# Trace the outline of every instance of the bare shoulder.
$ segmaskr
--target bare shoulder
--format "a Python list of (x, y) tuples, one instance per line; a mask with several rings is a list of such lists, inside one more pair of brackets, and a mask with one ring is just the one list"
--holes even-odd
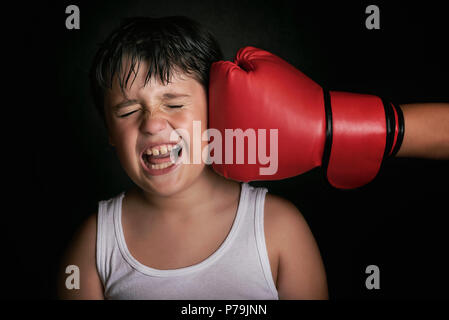
[(288, 200), (279, 196), (273, 194), (267, 193), (265, 200), (265, 221), (269, 222), (277, 228), (283, 224), (287, 224), (295, 221), (296, 223), (304, 219), (302, 215), (295, 205)]
[[(97, 213), (90, 215), (77, 230), (65, 252), (59, 267), (58, 286), (58, 294), (61, 299), (103, 299), (103, 291), (96, 267), (96, 246), (97, 224)], [(75, 275), (76, 272), (66, 273), (67, 266), (75, 266), (79, 272), (79, 288), (68, 289), (66, 285), (66, 281), (71, 274)], [(73, 280), (71, 277), (69, 281)]]
[(265, 231), (268, 245), (278, 256), (279, 261), (277, 279), (277, 286), (280, 299), (327, 299), (328, 297), (326, 276), (324, 267), (318, 246), (310, 229), (304, 217), (294, 204), (284, 198), (271, 194), (267, 193), (265, 201)]
[(287, 237), (295, 236), (296, 238), (298, 232), (303, 232), (307, 225), (307, 224), (302, 215), (295, 205), (286, 199), (279, 196), (267, 193), (265, 198), (264, 217), (264, 227), (267, 244), (280, 260), (280, 255), (284, 253), (285, 249), (285, 244)]
[(284, 242), (287, 235), (291, 236), (293, 235), (297, 236), (298, 232), (309, 232), (307, 223), (301, 213), (294, 204), (286, 199), (279, 196), (268, 193), (267, 192), (265, 200), (265, 209), (264, 216), (265, 231), (270, 238), (274, 243), (280, 254), (280, 252), (284, 246)]
[(97, 225), (97, 214), (95, 213), (90, 215), (89, 215), (75, 233), (72, 239), (71, 247), (81, 249), (91, 249), (95, 243), (96, 239)]

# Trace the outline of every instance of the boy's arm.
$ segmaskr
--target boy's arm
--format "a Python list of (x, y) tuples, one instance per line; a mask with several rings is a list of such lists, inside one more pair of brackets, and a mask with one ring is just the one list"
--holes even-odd
[[(98, 274), (96, 266), (96, 235), (97, 231), (96, 213), (88, 218), (80, 229), (76, 234), (67, 251), (60, 265), (58, 280), (58, 295), (60, 299), (91, 300), (99, 300), (104, 299), (103, 291), (103, 287)], [(74, 265), (78, 267), (80, 276), (79, 289), (67, 289), (66, 284), (66, 279), (71, 275), (65, 273), (68, 265)]]
[(328, 299), (328, 292), (326, 275), (319, 249), (305, 219), (295, 206), (285, 199), (267, 193), (265, 204), (265, 232), (268, 233), (268, 239), (272, 242), (270, 246), (276, 248), (279, 261), (278, 266), (277, 281), (277, 287), (279, 299), (294, 300), (315, 300)]
[(398, 157), (411, 157), (435, 159), (449, 159), (449, 103), (418, 103), (416, 104), (405, 104), (400, 106), (403, 112), (405, 128), (403, 141), (401, 147), (396, 155)]

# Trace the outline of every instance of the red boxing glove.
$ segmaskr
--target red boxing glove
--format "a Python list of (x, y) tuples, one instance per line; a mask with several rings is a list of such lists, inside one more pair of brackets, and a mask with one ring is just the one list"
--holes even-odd
[[(240, 129), (247, 133), (251, 131), (266, 134), (257, 135), (257, 148), (251, 144), (248, 138), (244, 153), (250, 158), (250, 153), (258, 151), (257, 161), (241, 164), (237, 161), (225, 161), (235, 157), (236, 143), (225, 145), (230, 142), (222, 143), (222, 157), (212, 163), (214, 170), (225, 177), (239, 181), (276, 180), (292, 177), (308, 171), (318, 166), (322, 166), (330, 184), (338, 188), (347, 189), (359, 187), (371, 181), (377, 174), (384, 159), (395, 154), (400, 148), (404, 132), (404, 122), (400, 108), (373, 95), (369, 95), (330, 91), (325, 90), (287, 62), (269, 52), (252, 47), (245, 47), (238, 51), (234, 63), (227, 61), (218, 61), (211, 66), (209, 94), (209, 129), (217, 129), (225, 139), (232, 130)], [(275, 173), (267, 169), (267, 159), (258, 154), (266, 142), (267, 154), (277, 153)]]

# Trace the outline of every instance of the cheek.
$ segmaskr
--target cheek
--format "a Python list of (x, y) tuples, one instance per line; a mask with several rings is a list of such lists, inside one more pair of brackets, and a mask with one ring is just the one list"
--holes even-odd
[(112, 143), (121, 162), (124, 164), (131, 155), (135, 154), (135, 148), (137, 136), (137, 132), (133, 128), (123, 123), (112, 122), (108, 131), (110, 142)]
[(110, 126), (109, 133), (109, 135), (113, 141), (115, 146), (118, 147), (124, 146), (126, 145), (128, 140), (129, 140), (128, 136), (130, 135), (130, 130), (125, 126), (116, 122), (112, 122)]
[(208, 119), (208, 108), (207, 101), (204, 99), (200, 99), (195, 106), (194, 113), (193, 111), (195, 120), (200, 121), (201, 121), (202, 132), (203, 131), (207, 129)]
[(182, 129), (183, 133), (182, 134), (184, 139), (189, 146), (190, 152), (189, 160), (191, 164), (201, 164), (197, 162), (201, 162), (203, 165), (202, 156), (202, 152), (207, 146), (209, 142), (202, 139), (203, 134), (207, 129), (207, 109), (205, 104), (201, 105), (196, 104), (195, 107), (184, 113), (175, 120), (177, 121), (173, 121), (173, 125), (175, 129)]
[(193, 130), (193, 124), (195, 120), (196, 126), (198, 126), (198, 123), (201, 123), (201, 130), (202, 132), (207, 129), (208, 115), (207, 105), (204, 101), (200, 100), (193, 104), (187, 109), (183, 112), (181, 112), (177, 115), (172, 118), (173, 122), (172, 123), (175, 128), (182, 128), (190, 132), (194, 131)]

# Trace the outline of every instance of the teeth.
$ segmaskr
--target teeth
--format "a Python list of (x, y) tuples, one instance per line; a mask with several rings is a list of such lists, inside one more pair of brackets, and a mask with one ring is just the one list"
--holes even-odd
[(180, 149), (180, 145), (174, 145), (168, 144), (170, 145), (163, 145), (159, 146), (146, 150), (145, 154), (146, 153), (148, 155), (156, 155), (154, 156), (166, 154), (167, 152), (171, 152), (172, 150), (176, 150)]
[(158, 154), (159, 156), (159, 150), (156, 148), (152, 148), (154, 149), (151, 149), (153, 155), (157, 156)]

